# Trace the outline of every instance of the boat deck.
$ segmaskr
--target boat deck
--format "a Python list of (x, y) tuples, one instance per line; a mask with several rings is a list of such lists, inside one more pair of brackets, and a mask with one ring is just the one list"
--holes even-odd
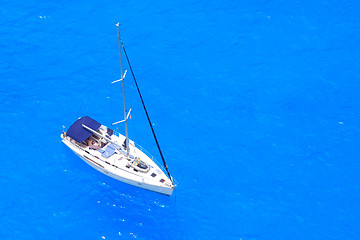
[[(151, 188), (165, 188), (171, 193), (174, 187), (175, 187), (170, 180), (153, 160), (136, 146), (134, 142), (130, 141), (130, 156), (129, 160), (126, 156), (126, 152), (123, 148), (116, 149), (112, 155), (108, 157), (104, 157), (103, 154), (111, 144), (110, 142), (99, 149), (94, 149), (83, 144), (80, 144), (69, 137), (65, 137), (62, 141), (71, 148), (77, 155), (94, 168), (118, 180), (140, 187), (150, 190), (160, 192)], [(142, 172), (137, 170), (131, 166), (132, 162), (135, 157), (139, 158), (149, 166), (149, 172)], [(112, 135), (110, 140), (120, 146), (125, 139), (125, 137), (119, 134), (121, 136)]]

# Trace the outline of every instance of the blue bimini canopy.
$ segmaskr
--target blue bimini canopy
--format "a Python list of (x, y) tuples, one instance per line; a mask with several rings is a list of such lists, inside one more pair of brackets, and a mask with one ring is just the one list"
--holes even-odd
[(96, 131), (100, 128), (101, 124), (91, 118), (87, 116), (80, 118), (75, 122), (71, 125), (67, 132), (67, 136), (69, 136), (75, 140), (80, 143), (87, 139), (88, 137), (92, 135), (92, 132), (91, 132), (83, 127), (82, 124), (83, 124), (95, 131)]

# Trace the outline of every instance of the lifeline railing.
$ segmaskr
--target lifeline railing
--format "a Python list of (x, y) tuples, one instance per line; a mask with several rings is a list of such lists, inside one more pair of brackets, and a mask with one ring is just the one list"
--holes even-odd
[[(136, 143), (133, 141), (129, 141), (129, 144), (132, 145), (137, 148), (146, 155), (154, 162), (157, 164), (157, 165), (163, 172), (165, 175), (165, 168), (157, 161), (155, 157), (151, 154), (144, 148), (140, 145)], [(171, 176), (174, 186), (177, 186), (178, 184), (176, 180), (172, 177)], [(123, 135), (116, 131), (114, 131), (114, 134), (119, 137), (121, 136), (124, 137)]]
[[(132, 141), (129, 143), (137, 148), (149, 157), (152, 161), (156, 163), (159, 168), (164, 172), (165, 170), (161, 164), (144, 148), (140, 145)], [(81, 150), (85, 150), (82, 147), (75, 143), (70, 140), (69, 141), (70, 143)], [(172, 177), (171, 176), (174, 187), (176, 187), (178, 184), (178, 182)], [(102, 162), (107, 163), (107, 162), (91, 154), (89, 154), (97, 158), (102, 161)], [(122, 135), (114, 130), (114, 134), (118, 135), (116, 136)]]

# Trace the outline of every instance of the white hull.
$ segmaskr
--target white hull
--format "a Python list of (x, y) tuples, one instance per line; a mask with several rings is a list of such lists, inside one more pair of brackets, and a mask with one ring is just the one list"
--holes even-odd
[[(62, 142), (68, 146), (72, 151), (93, 168), (106, 175), (122, 182), (138, 187), (152, 191), (170, 196), (172, 193), (175, 187), (171, 181), (157, 165), (154, 161), (147, 156), (143, 151), (134, 146), (130, 147), (130, 154), (135, 157), (139, 157), (150, 166), (150, 171), (145, 173), (134, 170), (134, 168), (130, 166), (129, 162), (123, 153), (117, 151), (115, 154), (108, 158), (102, 157), (99, 151), (80, 146), (72, 139), (68, 137), (64, 138), (61, 134)], [(113, 135), (112, 140), (120, 143), (125, 137), (121, 135), (117, 136)]]

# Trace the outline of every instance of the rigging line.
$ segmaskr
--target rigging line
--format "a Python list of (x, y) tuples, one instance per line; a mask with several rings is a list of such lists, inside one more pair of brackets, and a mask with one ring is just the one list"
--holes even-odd
[(173, 183), (173, 181), (168, 169), (167, 165), (164, 158), (159, 144), (154, 130), (148, 113), (144, 102), (138, 85), (132, 68), (126, 51), (124, 45), (122, 41), (121, 40), (121, 44), (123, 49), (128, 63), (133, 77), (135, 83), (144, 109), (149, 123), (154, 137), (156, 143), (160, 154), (165, 168), (172, 183)]

